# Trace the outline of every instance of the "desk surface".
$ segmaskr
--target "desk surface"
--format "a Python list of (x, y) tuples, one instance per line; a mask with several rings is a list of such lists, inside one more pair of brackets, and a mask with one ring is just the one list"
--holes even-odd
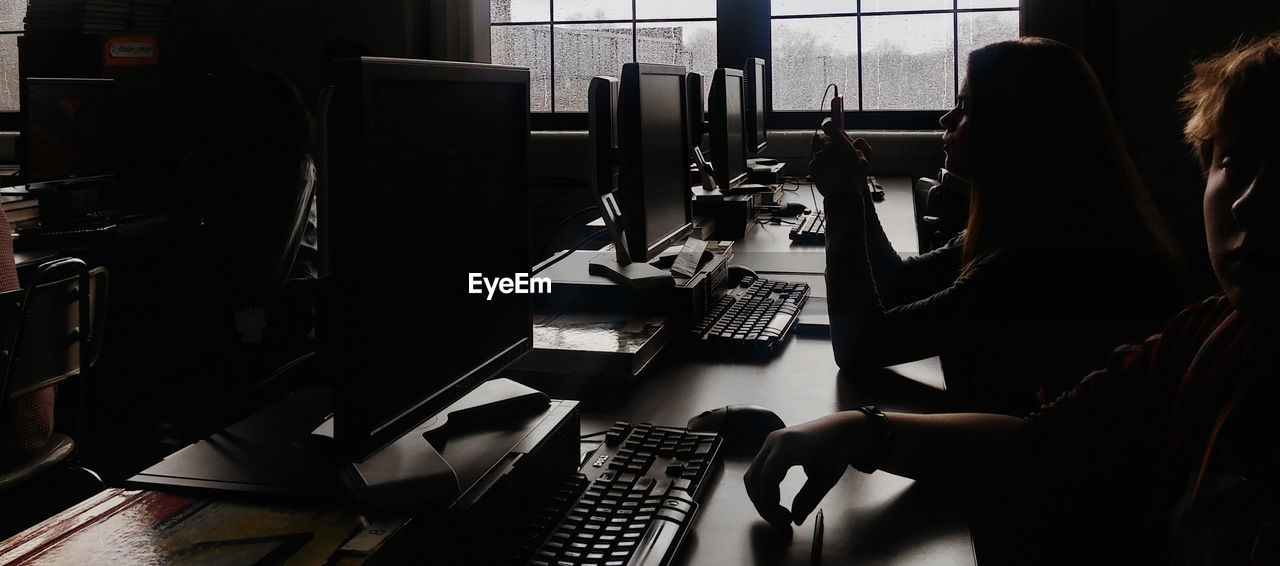
[[(642, 376), (631, 383), (597, 380), (593, 383), (553, 378), (530, 382), (555, 398), (579, 399), (583, 434), (604, 430), (617, 419), (679, 426), (701, 411), (732, 404), (756, 404), (772, 408), (787, 424), (797, 424), (833, 412), (873, 403), (887, 410), (934, 411), (942, 407), (940, 371), (934, 359), (856, 375), (836, 368), (829, 340), (797, 337), (790, 339), (775, 356), (759, 360), (714, 356), (677, 345), (662, 354)], [(822, 502), (825, 518), (823, 558), (829, 564), (975, 564), (975, 557), (961, 494), (880, 472), (866, 475), (850, 470)], [(789, 538), (779, 535), (759, 518), (743, 490), (742, 477), (750, 463), (747, 458), (729, 458), (713, 478), (678, 563), (703, 565), (780, 564), (808, 564), (813, 534), (811, 519)], [(739, 245), (739, 254), (781, 264), (796, 254), (803, 273), (821, 273), (824, 260), (821, 246), (790, 246), (786, 226), (754, 226)], [(905, 180), (882, 179), (888, 197), (879, 207), (891, 240), (901, 249), (914, 250), (914, 230), (910, 228), (910, 194)], [(801, 470), (795, 468), (782, 485), (783, 503), (787, 505), (805, 479)], [(768, 273), (773, 266), (749, 263), (740, 257), (739, 261)], [(807, 197), (807, 188), (788, 199)]]
[[(774, 410), (787, 424), (797, 424), (834, 412), (873, 403), (887, 410), (926, 412), (942, 408), (941, 373), (936, 358), (857, 375), (836, 368), (829, 340), (795, 337), (774, 357), (757, 361), (712, 356), (680, 346), (664, 353), (634, 383), (612, 386), (555, 380), (534, 383), (553, 397), (579, 399), (583, 434), (606, 429), (617, 419), (679, 426), (701, 411), (731, 404), (757, 404)], [(822, 502), (825, 517), (824, 558), (828, 564), (975, 564), (975, 558), (961, 495), (881, 472), (869, 476), (850, 470)], [(758, 516), (745, 494), (742, 477), (751, 462), (745, 458), (727, 459), (722, 472), (712, 482), (680, 564), (808, 564), (813, 533), (811, 520), (796, 529), (790, 541), (774, 532)], [(822, 273), (825, 263), (823, 246), (793, 246), (787, 236), (789, 226), (753, 225), (737, 246), (735, 261), (764, 272)], [(877, 208), (891, 240), (900, 251), (916, 252), (909, 179), (881, 179), (887, 198)], [(805, 479), (802, 470), (795, 468), (782, 485), (783, 505), (787, 505)], [(786, 200), (809, 200), (807, 186)], [(814, 284), (821, 276), (804, 278)]]
[[(744, 237), (736, 243), (734, 263), (745, 265), (763, 273), (804, 274), (822, 274), (825, 269), (825, 249), (823, 245), (796, 245), (789, 240), (790, 225), (763, 225), (752, 222)], [(878, 178), (887, 195), (884, 201), (877, 203), (876, 208), (887, 236), (896, 250), (905, 255), (915, 255), (919, 249), (915, 227), (910, 178)], [(809, 184), (802, 184), (798, 190), (790, 191), (785, 195), (784, 202), (799, 202), (814, 210), (814, 196), (820, 211), (823, 197), (814, 190), (811, 195)]]

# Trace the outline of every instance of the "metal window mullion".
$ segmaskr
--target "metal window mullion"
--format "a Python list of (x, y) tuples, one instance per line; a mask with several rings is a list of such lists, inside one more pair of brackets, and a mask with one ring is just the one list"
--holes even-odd
[(549, 35), (549, 58), (550, 106), (550, 113), (556, 113), (556, 89), (555, 38), (554, 34), (555, 24), (554, 0), (549, 0), (550, 19), (548, 23)]
[(954, 100), (958, 100), (959, 79), (958, 68), (959, 70), (958, 55), (959, 42), (958, 37), (958, 0), (953, 0), (953, 88)]
[(856, 4), (857, 14), (856, 18), (857, 26), (857, 66), (858, 88), (858, 109), (860, 112), (864, 110), (864, 84), (863, 71), (864, 67), (863, 60), (863, 28), (862, 24), (863, 18), (861, 7), (861, 0), (857, 0)]

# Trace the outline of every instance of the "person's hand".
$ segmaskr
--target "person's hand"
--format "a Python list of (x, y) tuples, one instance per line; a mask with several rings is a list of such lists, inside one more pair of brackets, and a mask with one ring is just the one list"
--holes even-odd
[[(866, 416), (858, 411), (847, 411), (827, 416), (807, 423), (774, 431), (768, 436), (744, 477), (747, 493), (761, 517), (779, 529), (786, 529), (792, 519), (798, 526), (836, 483), (854, 460), (863, 456), (870, 445)], [(797, 465), (802, 467), (808, 478), (795, 497), (790, 511), (780, 505), (779, 486), (790, 468)]]
[(813, 141), (814, 156), (809, 165), (816, 186), (825, 198), (848, 193), (860, 196), (866, 191), (866, 174), (871, 164), (872, 149), (869, 143), (863, 138), (852, 139), (827, 117), (822, 124), (823, 134), (815, 134)]

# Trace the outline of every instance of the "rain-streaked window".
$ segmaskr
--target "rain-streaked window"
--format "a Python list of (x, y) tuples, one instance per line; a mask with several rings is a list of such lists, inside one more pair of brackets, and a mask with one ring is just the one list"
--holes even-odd
[(704, 99), (711, 74), (716, 67), (716, 0), (490, 0), (492, 63), (529, 67), (531, 71), (531, 110), (538, 112), (581, 112), (587, 110), (587, 88), (593, 76), (619, 76), (623, 64), (633, 61), (679, 65), (704, 75)]
[(785, 111), (821, 110), (823, 91), (831, 83), (838, 85), (848, 110), (944, 110), (951, 107), (965, 71), (965, 62), (970, 51), (991, 43), (1019, 37), (1019, 0), (772, 0), (771, 10), (773, 109)]
[(17, 39), (23, 30), (23, 21), (27, 6), (27, 0), (0, 0), (0, 112), (16, 112), (19, 108), (19, 80)]

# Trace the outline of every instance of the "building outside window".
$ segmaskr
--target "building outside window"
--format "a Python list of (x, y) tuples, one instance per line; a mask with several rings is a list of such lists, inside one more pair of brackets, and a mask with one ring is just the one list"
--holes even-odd
[(531, 69), (531, 110), (535, 112), (586, 112), (588, 81), (596, 75), (618, 77), (622, 65), (632, 61), (680, 65), (704, 75), (704, 96), (716, 64), (716, 0), (490, 0), (492, 59), (494, 63), (527, 67)]
[(23, 30), (23, 21), (27, 6), (27, 0), (0, 0), (0, 112), (17, 112), (19, 104), (19, 81), (17, 40)]

